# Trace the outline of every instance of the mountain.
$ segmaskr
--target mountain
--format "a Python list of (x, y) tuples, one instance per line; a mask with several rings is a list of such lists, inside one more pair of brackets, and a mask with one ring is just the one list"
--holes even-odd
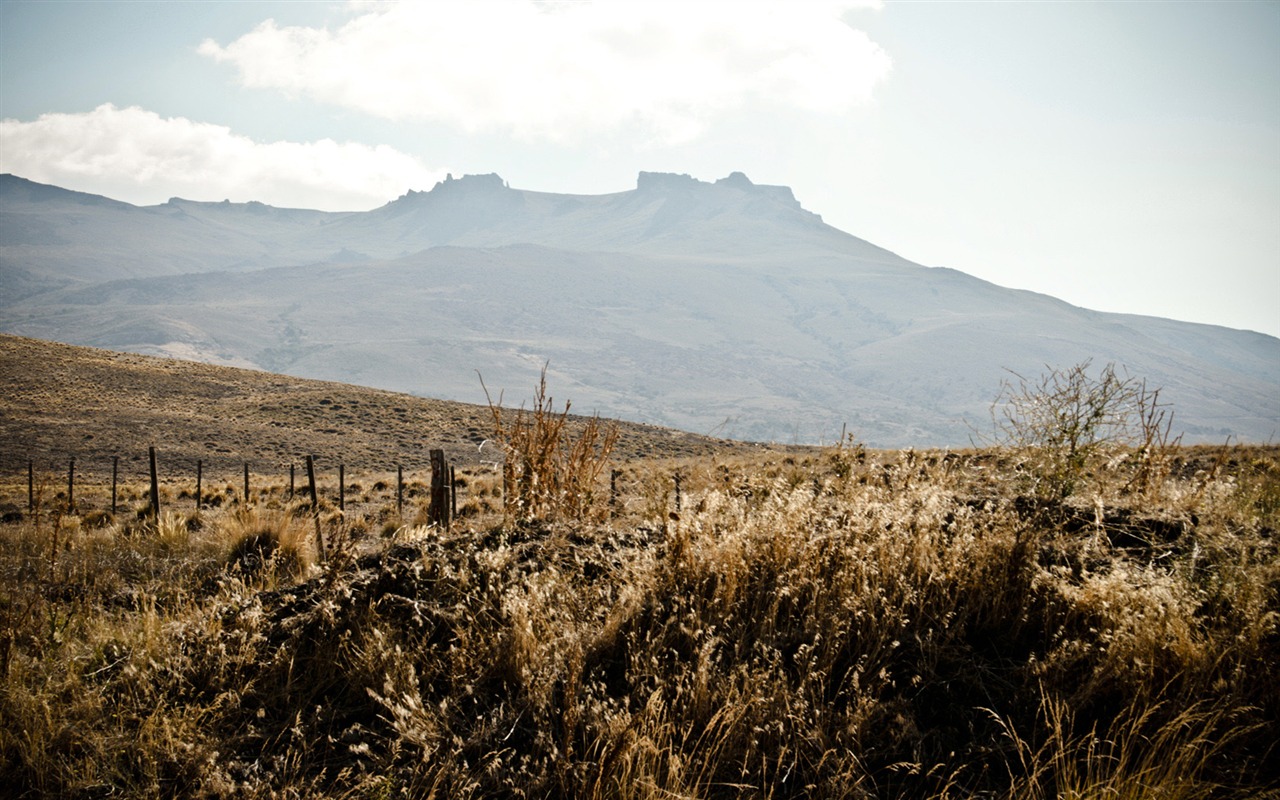
[(641, 173), (633, 190), (596, 197), (513, 190), (496, 174), (450, 179), (367, 212), (336, 213), (174, 199), (157, 206), (141, 207), (0, 176), (0, 331), (139, 353), (164, 354), (454, 400), (483, 401), (479, 377), (514, 403), (527, 396), (545, 363), (553, 391), (584, 411), (736, 438), (806, 442), (833, 441), (843, 429), (875, 446), (963, 445), (990, 423), (990, 403), (1012, 371), (1029, 377), (1084, 361), (1116, 364), (1161, 391), (1187, 441), (1271, 440), (1280, 429), (1280, 339), (1252, 332), (1078, 308), (1044, 295), (1002, 288), (951, 269), (923, 267), (829, 225), (800, 205), (787, 187), (755, 185), (740, 172), (710, 184), (682, 175)]

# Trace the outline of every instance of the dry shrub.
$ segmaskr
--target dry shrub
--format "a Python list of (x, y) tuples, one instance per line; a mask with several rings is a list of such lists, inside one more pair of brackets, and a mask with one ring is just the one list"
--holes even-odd
[(1005, 380), (992, 408), (995, 444), (1024, 455), (1026, 473), (1036, 494), (1053, 499), (1063, 499), (1079, 491), (1091, 479), (1105, 474), (1100, 465), (1128, 467), (1128, 478), (1121, 482), (1126, 490), (1147, 494), (1159, 490), (1168, 476), (1171, 457), (1181, 438), (1171, 436), (1172, 410), (1159, 400), (1160, 389), (1148, 389), (1146, 382), (1119, 372), (1113, 363), (1102, 368), (1096, 376), (1090, 374), (1090, 360), (1063, 369), (1050, 369), (1035, 380), (1013, 373), (1015, 381)]
[(594, 416), (579, 423), (576, 438), (568, 430), (570, 402), (566, 401), (563, 411), (555, 412), (553, 400), (547, 393), (545, 365), (535, 392), (532, 409), (526, 412), (523, 406), (512, 416), (501, 407), (501, 396), (496, 404), (484, 387), (493, 421), (495, 441), (505, 457), (502, 469), (504, 510), (508, 518), (520, 521), (565, 519), (580, 520), (586, 517), (595, 504), (598, 480), (618, 439), (618, 427)]

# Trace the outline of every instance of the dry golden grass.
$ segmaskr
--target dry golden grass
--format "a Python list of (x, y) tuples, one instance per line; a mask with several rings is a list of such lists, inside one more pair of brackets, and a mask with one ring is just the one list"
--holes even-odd
[[(326, 473), (335, 473), (340, 462), (353, 471), (427, 470), (430, 449), (443, 448), (451, 462), (473, 467), (498, 457), (483, 442), (492, 435), (488, 406), (448, 402), (342, 384), (298, 379), (274, 374), (78, 347), (0, 334), (0, 480), (25, 475), (29, 458), (40, 471), (65, 475), (70, 459), (76, 459), (78, 474), (109, 481), (113, 456), (119, 456), (122, 480), (143, 480), (147, 474), (147, 447), (156, 446), (162, 475), (194, 481), (196, 461), (203, 461), (206, 477), (234, 481), (245, 462), (255, 474), (278, 480), (310, 453)], [(678, 457), (751, 451), (749, 445), (640, 424), (618, 423), (617, 455), (621, 457)], [(569, 417), (566, 426), (575, 432), (589, 423), (585, 418)]]
[(530, 409), (520, 408), (513, 412), (502, 409), (501, 398), (496, 401), (485, 391), (492, 416), (495, 442), (502, 458), (504, 512), (509, 521), (551, 520), (560, 518), (582, 520), (595, 504), (595, 494), (601, 474), (618, 442), (620, 432), (617, 423), (601, 421), (597, 416), (589, 419), (577, 429), (576, 438), (567, 428), (571, 404), (566, 402), (562, 411), (556, 412), (553, 399), (548, 395), (545, 366)]
[[(1280, 792), (1280, 693), (1273, 675), (1280, 658), (1280, 448), (1178, 449), (1160, 485), (1126, 490), (1137, 464), (1122, 459), (1088, 467), (1076, 493), (1060, 501), (1021, 490), (1019, 452), (879, 453), (844, 446), (822, 452), (626, 463), (613, 507), (599, 486), (593, 522), (503, 522), (500, 474), (482, 470), (467, 476), (470, 511), (449, 531), (395, 519), (390, 491), (358, 478), (368, 502), (342, 516), (327, 507), (322, 525), (341, 556), (317, 565), (309, 548), (307, 510), (269, 490), (253, 512), (230, 503), (199, 516), (171, 513), (153, 527), (131, 518), (98, 527), (55, 513), (0, 527), (0, 782), (21, 797), (172, 797), (963, 798), (1259, 797)], [(265, 530), (296, 550), (298, 561), (260, 569), (233, 555), (238, 542)]]

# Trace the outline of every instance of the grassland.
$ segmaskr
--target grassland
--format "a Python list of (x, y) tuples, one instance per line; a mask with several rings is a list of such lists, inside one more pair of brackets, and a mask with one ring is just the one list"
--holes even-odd
[(174, 485), (160, 520), (139, 515), (143, 486), (127, 486), (125, 512), (103, 514), (101, 486), (87, 485), (73, 514), (48, 484), (29, 514), (22, 480), (0, 489), (19, 512), (0, 528), (0, 785), (17, 797), (382, 798), (1152, 798), (1280, 797), (1280, 552), (1280, 447), (1105, 449), (1069, 463), (1069, 485), (1043, 449), (1008, 445), (966, 452), (872, 452), (849, 442), (825, 450), (720, 452), (683, 458), (615, 458), (616, 495), (603, 472), (590, 502), (522, 507), (508, 475), (484, 463), (461, 469), (460, 516), (448, 530), (427, 525), (422, 492), (397, 514), (393, 487), (376, 475), (353, 472), (345, 513), (327, 495), (318, 514), (265, 476), (245, 503), (235, 482), (210, 488), (212, 503), (199, 513)]
[[(156, 446), (165, 475), (190, 479), (198, 460), (215, 472), (233, 476), (248, 462), (253, 473), (278, 477), (309, 453), (330, 472), (343, 462), (352, 470), (424, 469), (432, 448), (444, 449), (452, 462), (474, 466), (491, 457), (479, 447), (492, 432), (488, 406), (448, 402), (342, 384), (299, 379), (269, 373), (78, 347), (0, 334), (0, 476), (25, 474), (30, 459), (40, 471), (63, 472), (75, 457), (78, 471), (98, 478), (109, 477), (113, 458), (118, 455), (125, 475), (141, 479), (147, 474), (147, 447)], [(750, 445), (645, 425), (620, 423), (619, 458), (679, 457), (751, 451)]]
[[(582, 521), (512, 522), (501, 514), (499, 478), (479, 471), (467, 480), (468, 513), (447, 531), (389, 517), (387, 488), (360, 487), (364, 512), (322, 513), (331, 559), (317, 564), (313, 519), (272, 486), (246, 506), (102, 523), (51, 512), (0, 527), (0, 675), (0, 775), (18, 796), (107, 797), (1257, 797), (1276, 792), (1280, 582), (1275, 535), (1280, 516), (1280, 456), (1273, 447), (1180, 451), (1157, 494), (1122, 495), (1114, 475), (1098, 475), (1089, 493), (1054, 502), (1020, 492), (1012, 453), (877, 453), (835, 447), (824, 453), (631, 463), (615, 506), (602, 502)], [(680, 509), (676, 511), (673, 474), (681, 473)]]

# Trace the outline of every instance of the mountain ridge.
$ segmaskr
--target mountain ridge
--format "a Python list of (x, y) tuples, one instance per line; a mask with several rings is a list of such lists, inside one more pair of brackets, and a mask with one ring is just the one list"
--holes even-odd
[(754, 184), (740, 172), (710, 183), (671, 173), (640, 173), (634, 189), (603, 195), (569, 195), (513, 189), (496, 174), (452, 178), (365, 212), (328, 212), (177, 200), (146, 207), (23, 201), (24, 179), (0, 180), (0, 330), (38, 338), (241, 365), (475, 403), (477, 369), (496, 387), (524, 391), (548, 361), (555, 384), (571, 387), (576, 402), (610, 416), (756, 440), (830, 442), (845, 428), (875, 446), (964, 445), (990, 416), (990, 404), (1011, 372), (1030, 376), (1089, 360), (1115, 364), (1165, 390), (1186, 441), (1269, 440), (1280, 427), (1280, 339), (1255, 332), (1081, 309), (1044, 294), (1000, 287), (954, 269), (922, 266), (829, 225), (800, 205), (789, 188)]

